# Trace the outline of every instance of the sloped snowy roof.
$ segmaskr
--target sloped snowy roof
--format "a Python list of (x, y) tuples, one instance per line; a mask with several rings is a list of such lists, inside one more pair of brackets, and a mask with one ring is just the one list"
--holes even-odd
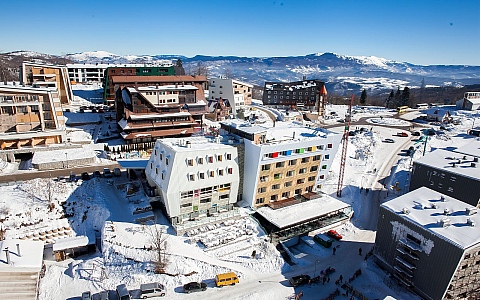
[(268, 207), (261, 207), (256, 211), (273, 224), (280, 228), (282, 228), (321, 216), (331, 212), (343, 209), (349, 207), (350, 205), (327, 195), (323, 195), (322, 197), (293, 205), (274, 210)]
[(62, 250), (75, 248), (85, 246), (92, 244), (95, 244), (95, 235), (93, 232), (89, 232), (86, 236), (84, 235), (77, 236), (60, 239), (56, 241), (53, 245), (53, 251), (58, 251)]
[[(41, 241), (34, 241), (14, 239), (9, 239), (7, 240), (0, 241), (0, 272), (9, 271), (24, 271), (25, 268), (32, 269), (38, 272), (41, 268), (43, 260), (43, 253), (44, 243)], [(10, 260), (10, 265), (7, 264), (6, 253), (4, 250), (8, 247)], [(19, 244), (20, 250), (20, 256), (18, 255), (17, 248), (17, 244)]]
[[(476, 227), (467, 224), (467, 219), (473, 221), (476, 225), (480, 225), (480, 214), (476, 212), (476, 208), (468, 204), (425, 187), (422, 187), (380, 205), (405, 219), (414, 223), (437, 236), (448, 240), (464, 249), (480, 243), (480, 230)], [(444, 218), (449, 218), (451, 226), (443, 227), (439, 224)], [(467, 215), (466, 211), (467, 207), (475, 213), (471, 215)], [(450, 214), (444, 215), (445, 209), (449, 209)], [(408, 214), (402, 213), (405, 208), (409, 210)], [(446, 201), (441, 200), (442, 195)], [(432, 208), (434, 204), (437, 208)]]
[[(467, 155), (466, 159), (463, 159), (464, 155), (462, 154), (442, 149), (437, 149), (414, 161), (417, 164), (421, 164), (433, 167), (439, 169), (443, 169), (451, 173), (458, 174), (478, 180), (480, 180), (480, 162), (473, 162), (473, 157)], [(472, 163), (476, 164), (476, 168), (471, 166)], [(455, 167), (453, 166), (455, 162)]]
[(162, 118), (178, 116), (190, 116), (192, 115), (188, 112), (176, 112), (178, 113), (174, 113), (156, 114), (149, 114), (139, 115), (131, 114), (130, 117), (132, 120), (149, 119), (158, 118)]
[(473, 156), (476, 157), (480, 157), (480, 140), (473, 140), (463, 146), (453, 150), (451, 151), (465, 155)]

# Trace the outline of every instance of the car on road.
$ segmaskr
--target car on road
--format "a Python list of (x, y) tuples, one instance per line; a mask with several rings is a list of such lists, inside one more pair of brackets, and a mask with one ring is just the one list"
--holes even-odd
[(96, 170), (93, 172), (93, 177), (97, 177), (100, 178), (101, 176), (101, 175), (100, 171)]
[(340, 235), (337, 231), (332, 229), (332, 230), (327, 231), (327, 235), (331, 237), (332, 237), (337, 240), (341, 240), (343, 238), (342, 235)]
[(81, 175), (81, 179), (85, 181), (86, 180), (90, 180), (90, 176), (88, 172), (83, 172)]
[(395, 143), (395, 141), (393, 139), (389, 138), (385, 139), (384, 138), (383, 142), (388, 143)]
[(427, 135), (432, 136), (436, 134), (435, 130), (434, 129), (430, 129), (427, 131)]
[(140, 286), (141, 297), (142, 299), (146, 299), (152, 297), (158, 297), (158, 296), (162, 297), (166, 295), (166, 293), (164, 285), (163, 285), (158, 282), (154, 282), (150, 283), (142, 284)]
[(104, 168), (103, 172), (103, 176), (106, 178), (112, 178), (113, 174), (112, 176), (112, 173), (109, 168)]
[(92, 300), (92, 295), (90, 291), (85, 291), (87, 292), (83, 292), (81, 298), (83, 300)]
[(398, 131), (397, 136), (402, 137), (408, 137), (408, 133), (404, 132), (399, 132)]
[(99, 300), (109, 300), (109, 291), (107, 290), (103, 290), (105, 291), (100, 291), (99, 294)]
[(70, 174), (69, 179), (70, 182), (77, 182), (78, 180), (75, 174)]
[(412, 133), (412, 136), (419, 136), (422, 134), (420, 132), (416, 131)]
[(412, 156), (415, 151), (415, 150), (414, 146), (410, 146), (408, 150), (407, 149), (407, 154), (408, 156)]
[(207, 284), (202, 282), (191, 282), (184, 285), (183, 286), (184, 292), (187, 293), (197, 292), (204, 291), (207, 289)]
[(295, 287), (302, 285), (307, 284), (311, 278), (309, 275), (301, 274), (302, 275), (298, 275), (291, 278), (290, 279), (289, 281), (292, 286)]

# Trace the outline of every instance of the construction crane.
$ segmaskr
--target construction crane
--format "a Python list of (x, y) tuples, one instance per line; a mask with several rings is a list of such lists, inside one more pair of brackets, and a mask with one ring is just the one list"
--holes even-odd
[(341, 197), (342, 193), (343, 182), (347, 151), (349, 132), (350, 125), (351, 121), (352, 109), (352, 105), (354, 100), (354, 96), (353, 93), (349, 104), (349, 106), (348, 111), (345, 117), (345, 122), (346, 124), (344, 129), (343, 142), (342, 152), (341, 159), (339, 177), (337, 188), (337, 197)]

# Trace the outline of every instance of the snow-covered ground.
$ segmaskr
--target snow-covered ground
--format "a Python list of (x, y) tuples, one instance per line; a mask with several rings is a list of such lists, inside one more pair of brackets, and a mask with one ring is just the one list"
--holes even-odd
[[(353, 286), (370, 299), (391, 296), (398, 299), (418, 299), (391, 281), (371, 260), (365, 260), (355, 252), (361, 247), (368, 253), (374, 242), (375, 234), (370, 219), (370, 210), (365, 189), (382, 189), (381, 201), (386, 201), (406, 192), (408, 187), (408, 173), (413, 159), (402, 151), (413, 145), (415, 149), (413, 160), (421, 156), (425, 147), (427, 152), (437, 148), (460, 147), (473, 139), (464, 133), (473, 126), (474, 114), (466, 111), (455, 112), (453, 117), (461, 121), (461, 125), (451, 126), (445, 134), (430, 137), (426, 146), (408, 137), (399, 137), (389, 126), (410, 126), (410, 122), (392, 118), (393, 111), (380, 108), (355, 108), (354, 118), (367, 117), (368, 129), (349, 137), (346, 166), (341, 200), (354, 208), (355, 215), (352, 220), (335, 228), (344, 238), (334, 244), (340, 247), (335, 254), (313, 242), (311, 235), (303, 238), (301, 243), (287, 249), (296, 265), (289, 266), (269, 241), (267, 233), (249, 216), (250, 210), (239, 208), (240, 218), (224, 220), (190, 231), (184, 236), (176, 236), (164, 216), (156, 211), (156, 225), (152, 225), (153, 213), (140, 181), (132, 181), (123, 176), (110, 179), (98, 178), (76, 183), (54, 181), (48, 178), (31, 180), (12, 186), (0, 186), (0, 226), (7, 229), (6, 237), (44, 240), (49, 243), (66, 236), (82, 235), (91, 230), (101, 233), (101, 249), (93, 254), (60, 262), (48, 261), (45, 276), (41, 279), (39, 299), (74, 299), (87, 289), (95, 293), (105, 289), (113, 291), (118, 284), (125, 283), (136, 297), (140, 283), (159, 281), (167, 287), (167, 297), (171, 299), (189, 299), (198, 296), (183, 294), (181, 286), (189, 281), (204, 281), (210, 289), (198, 295), (210, 299), (291, 299), (296, 292), (304, 291), (303, 299), (323, 299), (339, 287), (333, 283), (341, 273), (346, 280), (360, 267), (363, 274), (351, 282)], [(155, 274), (152, 270), (151, 232), (155, 227), (163, 229), (166, 235), (168, 264), (164, 274)], [(330, 282), (293, 289), (287, 279), (298, 274), (317, 275), (329, 265), (337, 269)], [(321, 191), (336, 198), (341, 151), (340, 147)], [(216, 274), (233, 271), (239, 275), (240, 283), (234, 287), (215, 288), (213, 279)], [(327, 106), (327, 112), (339, 117), (345, 116), (347, 106)], [(0, 173), (12, 169), (11, 164), (0, 162)], [(407, 120), (413, 119), (419, 112), (413, 111), (402, 116)], [(256, 110), (260, 120), (271, 122), (266, 114)], [(332, 131), (343, 132), (344, 126), (340, 124)], [(384, 138), (394, 139), (394, 143), (383, 143)], [(339, 124), (333, 117), (328, 123)], [(57, 228), (57, 236), (52, 235)], [(252, 257), (253, 249), (257, 254)]]

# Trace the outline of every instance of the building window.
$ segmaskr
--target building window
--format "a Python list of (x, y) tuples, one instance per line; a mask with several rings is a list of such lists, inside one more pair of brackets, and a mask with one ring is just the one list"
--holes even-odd
[(180, 206), (182, 207), (191, 207), (192, 205), (192, 203), (185, 203)]
[(155, 148), (154, 153), (155, 157), (157, 154), (157, 150)]
[(321, 159), (321, 155), (316, 155), (313, 157), (313, 161), (319, 161)]
[(262, 188), (258, 188), (258, 193), (265, 193), (266, 191), (266, 187), (260, 187)]
[(282, 174), (280, 173), (276, 173), (278, 174), (274, 174), (274, 179), (281, 179), (282, 178)]
[(327, 165), (322, 165), (322, 169), (326, 170), (327, 169)]
[(324, 148), (324, 146), (323, 145), (319, 145), (318, 147), (317, 145), (317, 150), (323, 150)]
[(283, 192), (282, 194), (282, 198), (289, 198), (290, 192)]
[(158, 174), (158, 168), (155, 168), (155, 173)]
[(306, 168), (303, 168), (299, 169), (299, 174), (305, 174), (307, 170)]
[(221, 161), (219, 162), (223, 161), (223, 156), (221, 155), (217, 155), (217, 161)]
[(162, 172), (161, 177), (162, 180), (166, 179), (165, 178), (165, 174), (166, 173)]
[(289, 170), (291, 171), (287, 171), (286, 176), (289, 177), (294, 176), (295, 172), (294, 170)]
[(310, 168), (310, 172), (314, 172), (318, 170), (318, 166), (313, 166)]
[(189, 166), (193, 166), (193, 159), (187, 159), (187, 165)]
[(277, 162), (276, 164), (276, 168), (283, 168), (285, 166), (285, 162)]
[(206, 199), (202, 199), (201, 198), (200, 203), (210, 203), (211, 202), (211, 198), (204, 198)]
[(226, 154), (226, 159), (229, 160), (233, 159), (232, 158), (232, 155), (229, 153)]
[(325, 155), (325, 160), (328, 160), (330, 157), (330, 155), (328, 154)]
[(221, 176), (225, 175), (224, 174), (224, 170), (223, 169), (219, 169), (218, 171), (218, 175)]
[(270, 164), (264, 164), (266, 165), (262, 165), (262, 171), (265, 171), (270, 170)]
[(233, 174), (233, 168), (232, 167), (228, 167), (227, 169), (227, 173), (229, 174)]
[(150, 169), (153, 169), (153, 163), (150, 163)]
[(301, 162), (304, 163), (308, 163), (309, 161), (309, 157), (305, 157), (303, 158), (302, 158)]
[(212, 156), (208, 156), (207, 161), (208, 159), (208, 163), (213, 163), (214, 161), (214, 157)]
[(203, 158), (199, 157), (197, 160), (198, 165), (199, 164), (203, 164)]
[(276, 185), (272, 185), (272, 190), (275, 190), (280, 189), (280, 184), (274, 184)]
[(315, 176), (311, 176), (309, 177), (308, 178), (309, 183), (311, 181), (315, 181)]
[(291, 160), (289, 162), (289, 166), (297, 165), (296, 164), (296, 159)]
[(209, 171), (209, 177), (213, 178), (214, 176), (215, 178), (215, 172), (213, 171)]
[(260, 182), (264, 182), (268, 181), (268, 176), (261, 176), (260, 178)]
[(169, 159), (167, 157), (165, 161), (167, 166), (168, 164), (169, 166)]
[(193, 174), (189, 174), (189, 180), (191, 181), (195, 181), (195, 175)]
[(262, 197), (257, 199), (256, 200), (256, 204), (260, 204), (264, 203), (264, 198)]
[(451, 176), (450, 179), (453, 183), (454, 182), (456, 181), (456, 177), (455, 176)]
[(297, 189), (294, 191), (296, 195), (300, 195), (302, 193), (302, 189)]
[(278, 195), (276, 193), (275, 195), (271, 195), (270, 200), (271, 201), (276, 201), (278, 199)]
[(333, 146), (331, 143), (327, 145), (327, 148), (332, 148)]
[(289, 181), (284, 183), (284, 187), (288, 187), (292, 186), (292, 181)]
[(305, 183), (305, 180), (306, 179), (302, 178), (297, 180), (297, 184), (301, 184)]
[(205, 174), (202, 172), (199, 173), (199, 178), (201, 179), (205, 179)]
[(319, 179), (324, 179), (325, 178), (325, 174), (324, 176), (323, 174), (319, 176)]

